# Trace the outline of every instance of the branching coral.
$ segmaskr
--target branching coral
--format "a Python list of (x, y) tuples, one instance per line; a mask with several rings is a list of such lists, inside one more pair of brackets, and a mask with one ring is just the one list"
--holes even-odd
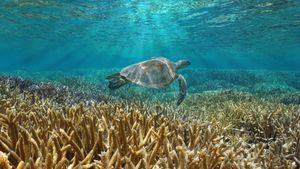
[[(76, 168), (246, 168), (269, 167), (285, 165), (289, 168), (295, 168), (299, 159), (299, 129), (299, 125), (296, 121), (290, 122), (288, 126), (295, 125), (288, 132), (287, 139), (282, 138), (269, 144), (255, 143), (251, 144), (241, 138), (237, 144), (231, 144), (232, 126), (225, 126), (218, 121), (186, 122), (179, 119), (169, 120), (167, 112), (159, 116), (147, 111), (163, 111), (163, 108), (153, 108), (149, 105), (141, 105), (141, 103), (127, 102), (129, 103), (119, 102), (101, 103), (87, 106), (83, 104), (68, 107), (60, 106), (49, 101), (37, 100), (34, 104), (30, 101), (20, 101), (21, 96), (17, 95), (16, 99), (0, 105), (0, 107), (6, 106), (5, 111), (0, 113), (1, 132), (0, 139), (0, 150), (8, 154), (8, 159), (13, 166), (19, 168), (65, 168), (69, 167)], [(279, 141), (284, 141), (284, 146), (280, 147)], [(267, 133), (272, 129), (267, 128), (263, 130)], [(262, 124), (262, 128), (268, 125)], [(271, 159), (279, 159), (279, 162)]]
[(211, 92), (188, 96), (186, 101), (182, 107), (176, 108), (172, 105), (142, 101), (136, 99), (126, 100), (108, 100), (104, 102), (84, 103), (77, 104), (73, 102), (66, 103), (57, 101), (58, 97), (63, 101), (70, 99), (74, 96), (71, 92), (64, 96), (58, 96), (45, 98), (37, 96), (33, 99), (32, 93), (5, 86), (0, 84), (0, 151), (7, 155), (4, 160), (9, 168), (10, 164), (15, 168), (111, 168), (189, 168), (193, 169), (202, 168), (300, 168), (300, 108), (296, 105), (286, 105), (262, 100), (251, 94), (231, 90), (219, 92)]
[(0, 151), (0, 169), (11, 169), (12, 168), (10, 164), (9, 163), (8, 158), (7, 160), (7, 155)]
[[(270, 168), (270, 166), (282, 166), (288, 164), (289, 160), (295, 162), (292, 164), (297, 164), (298, 154), (298, 146), (300, 117), (300, 107), (295, 105), (287, 105), (276, 103), (272, 103), (258, 98), (250, 94), (229, 90), (231, 91), (210, 92), (200, 95), (196, 95), (188, 99), (186, 105), (193, 105), (196, 107), (201, 107), (203, 110), (193, 110), (193, 107), (187, 107), (188, 112), (199, 112), (203, 111), (205, 113), (201, 117), (210, 121), (217, 121), (221, 122), (222, 126), (230, 125), (228, 138), (229, 136), (231, 144), (237, 144), (240, 140), (241, 137), (246, 145), (251, 147), (264, 143), (264, 150), (266, 153), (262, 159), (264, 159), (264, 164), (266, 168)], [(191, 114), (195, 117), (194, 113)]]

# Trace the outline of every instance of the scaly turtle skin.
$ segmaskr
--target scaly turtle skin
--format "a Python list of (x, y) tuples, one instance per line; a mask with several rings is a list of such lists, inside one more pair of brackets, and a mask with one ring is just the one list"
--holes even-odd
[(186, 81), (182, 75), (175, 73), (179, 69), (188, 66), (191, 62), (184, 60), (182, 60), (175, 63), (163, 57), (159, 57), (148, 60), (135, 64), (129, 66), (124, 68), (118, 73), (111, 75), (105, 78), (109, 80), (109, 89), (116, 89), (130, 82), (140, 85), (147, 88), (162, 88), (167, 86), (171, 84), (174, 80), (178, 79), (179, 85), (179, 94), (177, 102), (178, 106), (184, 99), (186, 95), (187, 86)]

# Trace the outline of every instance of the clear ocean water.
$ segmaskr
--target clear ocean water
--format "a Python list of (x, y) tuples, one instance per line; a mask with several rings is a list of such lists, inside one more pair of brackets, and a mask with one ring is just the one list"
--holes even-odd
[(253, 0), (249, 1), (239, 0), (167, 0), (163, 1), (157, 0), (121, 0), (115, 1), (97, 0), (0, 0), (0, 52), (1, 58), (0, 71), (22, 70), (33, 71), (88, 69), (95, 69), (121, 67), (156, 56), (165, 56), (172, 60), (187, 59), (191, 61), (194, 68), (231, 69), (296, 70), (300, 70), (300, 0)]
[[(97, 169), (116, 168), (163, 169), (167, 168), (202, 169), (226, 169), (237, 168), (270, 169), (277, 168), (300, 169), (300, 0), (0, 0), (0, 169), (21, 168), (34, 168), (38, 169), (51, 168), (93, 168)], [(170, 63), (163, 59), (151, 59), (148, 63), (142, 61), (161, 56), (175, 62)], [(138, 62), (142, 62), (139, 66), (133, 65)]]

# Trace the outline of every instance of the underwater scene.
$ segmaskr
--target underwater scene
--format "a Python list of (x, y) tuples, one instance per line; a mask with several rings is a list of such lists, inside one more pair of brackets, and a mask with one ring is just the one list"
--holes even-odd
[(300, 169), (300, 0), (292, 0), (131, 0), (0, 0), (0, 169), (122, 169), (280, 169)]

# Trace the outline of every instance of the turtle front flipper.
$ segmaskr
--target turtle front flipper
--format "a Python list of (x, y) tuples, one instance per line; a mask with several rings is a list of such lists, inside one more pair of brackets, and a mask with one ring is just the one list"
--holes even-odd
[(179, 89), (179, 93), (177, 102), (177, 106), (179, 106), (185, 98), (186, 97), (187, 89), (187, 83), (185, 79), (182, 75), (179, 74), (178, 77)]

